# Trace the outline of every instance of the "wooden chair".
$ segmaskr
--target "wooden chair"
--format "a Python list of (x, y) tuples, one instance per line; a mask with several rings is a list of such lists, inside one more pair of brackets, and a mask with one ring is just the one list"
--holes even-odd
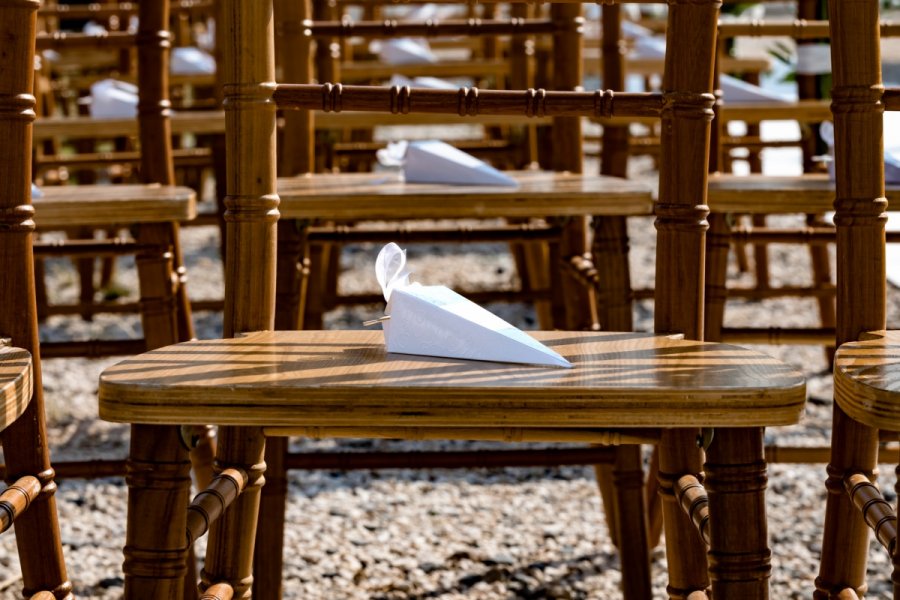
[[(701, 598), (709, 587), (718, 598), (766, 598), (769, 566), (764, 507), (765, 468), (761, 426), (795, 422), (804, 403), (803, 378), (775, 360), (744, 349), (701, 342), (704, 244), (706, 164), (712, 105), (711, 86), (717, 4), (696, 2), (670, 4), (668, 29), (671, 39), (664, 94), (646, 95), (570, 92), (451, 92), (466, 113), (493, 112), (524, 115), (654, 114), (664, 119), (662, 180), (657, 208), (659, 244), (657, 335), (577, 332), (542, 333), (539, 337), (578, 363), (572, 371), (536, 370), (519, 366), (385, 355), (378, 332), (269, 332), (274, 323), (276, 234), (278, 207), (275, 171), (275, 106), (306, 108), (324, 106), (348, 111), (394, 105), (400, 113), (426, 109), (447, 93), (422, 90), (274, 84), (271, 4), (226, 1), (224, 30), (232, 33), (225, 60), (229, 174), (226, 335), (263, 331), (234, 339), (176, 345), (137, 357), (107, 371), (100, 380), (100, 406), (102, 418), (133, 423), (132, 468), (129, 497), (130, 522), (126, 564), (126, 596), (179, 597), (185, 530), (193, 540), (213, 521), (202, 585), (209, 597), (221, 591), (249, 598), (255, 523), (264, 468), (265, 436), (298, 434), (425, 437), (557, 439), (608, 427), (618, 434), (599, 434), (594, 442), (658, 441), (672, 596)], [(211, 414), (221, 423), (218, 463), (223, 469), (210, 491), (201, 493), (188, 512), (187, 460), (173, 424), (207, 420)], [(700, 480), (699, 426), (718, 428), (706, 455), (706, 495)], [(165, 455), (146, 451), (153, 445), (173, 450)], [(706, 574), (707, 540), (714, 568)], [(681, 330), (688, 339), (664, 335)]]
[[(331, 292), (323, 277), (328, 273), (320, 246), (353, 241), (445, 241), (512, 240), (522, 243), (550, 243), (549, 253), (531, 247), (522, 271), (533, 283), (523, 291), (467, 293), (475, 301), (538, 299), (551, 302), (553, 314), (540, 320), (545, 329), (556, 323), (571, 329), (594, 328), (593, 300), (583, 294), (566, 306), (560, 293), (574, 287), (565, 274), (580, 275), (601, 299), (599, 305), (605, 329), (625, 331), (632, 330), (630, 290), (625, 217), (653, 213), (649, 189), (624, 180), (626, 154), (606, 160), (606, 171), (618, 177), (581, 174), (581, 139), (578, 119), (555, 117), (557, 157), (555, 166), (569, 172), (527, 171), (509, 173), (519, 182), (519, 188), (408, 184), (385, 180), (384, 174), (319, 174), (279, 179), (282, 222), (280, 226), (276, 328), (321, 327), (321, 303), (310, 312), (302, 301), (306, 296), (315, 304)], [(514, 22), (484, 21), (473, 23), (310, 23), (305, 29), (314, 37), (399, 31), (409, 34), (444, 35), (455, 32), (556, 32), (558, 88), (574, 90), (581, 75), (561, 67), (580, 62), (570, 58), (579, 55), (577, 10), (564, 13), (555, 7), (549, 19), (533, 19)], [(616, 545), (622, 548), (625, 579), (649, 591), (643, 522), (619, 524), (617, 505), (641, 506), (643, 472), (639, 447), (615, 448), (613, 462), (598, 468), (608, 524)], [(270, 486), (262, 492), (264, 522), (259, 531), (257, 562), (258, 593), (280, 577), (283, 522), (272, 522), (284, 512), (286, 440), (272, 439), (267, 452)], [(550, 224), (467, 229), (380, 231), (316, 226), (301, 228), (290, 223), (313, 224), (326, 219), (340, 223), (378, 220), (511, 218), (521, 220), (546, 219)], [(312, 170), (312, 125), (307, 111), (287, 111), (284, 116), (286, 153), (281, 156), (291, 170)], [(599, 233), (593, 236), (604, 265), (594, 269), (584, 239), (589, 218), (594, 217)], [(307, 254), (311, 275), (309, 288), (298, 280), (297, 258), (302, 236), (312, 249)], [(449, 123), (460, 122), (455, 94), (444, 94), (443, 109), (435, 102), (434, 113), (445, 113)], [(284, 66), (296, 69), (297, 79), (309, 79), (299, 60)], [(381, 303), (379, 295), (349, 297), (343, 300)], [(283, 51), (290, 57), (303, 52), (283, 39)], [(608, 152), (628, 145), (609, 136)], [(293, 29), (288, 18), (281, 20), (282, 36)], [(301, 11), (303, 3), (289, 3), (283, 11)], [(654, 539), (658, 538), (661, 522), (655, 518)], [(639, 546), (630, 547), (633, 538), (640, 539)], [(296, 21), (304, 15), (287, 12)], [(620, 511), (626, 519), (635, 517), (627, 511)], [(640, 597), (637, 586), (629, 594)], [(573, 219), (567, 228), (560, 223)]]
[(25, 593), (27, 597), (72, 599), (72, 586), (67, 577), (56, 511), (54, 473), (49, 461), (42, 392), (32, 249), (33, 211), (30, 205), (30, 167), (31, 123), (34, 118), (33, 71), (36, 1), (3, 0), (0, 4), (0, 52), (4, 57), (0, 70), (0, 136), (5, 141), (0, 146), (0, 267), (5, 283), (0, 288), (0, 338), (0, 371), (0, 434), (6, 465), (8, 487), (0, 495), (0, 530), (7, 530), (14, 522)]
[(895, 513), (874, 484), (878, 445), (878, 429), (900, 430), (896, 417), (897, 389), (896, 333), (882, 331), (886, 324), (885, 228), (887, 201), (885, 197), (883, 151), (883, 110), (900, 110), (900, 89), (884, 89), (881, 78), (879, 4), (873, 1), (831, 3), (829, 9), (831, 28), (835, 146), (836, 199), (834, 203), (837, 246), (837, 341), (840, 348), (834, 368), (835, 398), (831, 450), (826, 487), (828, 491), (820, 568), (814, 598), (861, 598), (866, 592), (866, 564), (870, 525), (875, 531), (877, 539), (892, 553), (894, 565), (894, 598), (900, 597)]

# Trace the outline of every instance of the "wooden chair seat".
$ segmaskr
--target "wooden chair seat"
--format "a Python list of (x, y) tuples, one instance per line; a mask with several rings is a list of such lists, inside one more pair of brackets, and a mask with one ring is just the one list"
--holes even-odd
[(542, 171), (507, 172), (519, 183), (519, 187), (450, 185), (444, 184), (407, 184), (396, 174), (371, 173), (320, 174), (278, 179), (278, 191), (281, 201), (279, 208), (282, 218), (315, 219), (327, 214), (331, 219), (473, 218), (589, 215), (624, 216), (653, 214), (653, 199), (650, 187), (636, 182), (614, 177)]
[(0, 432), (19, 418), (25, 411), (31, 399), (33, 391), (33, 381), (32, 358), (28, 351), (18, 348), (0, 345)]
[(900, 431), (900, 331), (881, 331), (863, 335), (860, 341), (843, 344), (836, 352), (834, 370), (835, 400), (844, 412), (855, 420), (875, 428), (891, 431)]
[[(708, 202), (711, 211), (719, 213), (753, 213), (776, 214), (800, 213), (819, 214), (832, 211), (835, 197), (835, 183), (826, 175), (774, 176), (740, 176), (728, 174), (716, 174), (709, 177)], [(900, 202), (900, 184), (887, 186), (886, 193), (889, 203)]]
[(684, 340), (677, 336), (623, 333), (537, 332), (533, 335), (574, 363), (572, 370), (385, 353), (381, 331), (294, 331), (255, 333), (236, 339), (185, 342), (139, 355), (104, 371), (99, 386), (101, 418), (111, 421), (150, 424), (204, 424), (212, 419), (223, 425), (342, 427), (511, 427), (534, 428), (762, 426), (796, 424), (805, 403), (805, 383), (800, 374), (765, 354), (729, 345)]
[(113, 185), (86, 185), (46, 187), (42, 189), (43, 197), (34, 199), (35, 219), (39, 228), (46, 230), (64, 227), (79, 226), (106, 227), (125, 224), (181, 222), (193, 219), (196, 215), (196, 194), (191, 188), (177, 186), (165, 186), (157, 184), (117, 184)]

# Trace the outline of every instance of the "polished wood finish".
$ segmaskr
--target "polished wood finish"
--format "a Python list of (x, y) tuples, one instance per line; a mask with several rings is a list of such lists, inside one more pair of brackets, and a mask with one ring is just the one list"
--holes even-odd
[(481, 115), (510, 115), (524, 117), (559, 116), (590, 116), (598, 118), (625, 117), (658, 117), (664, 107), (663, 95), (654, 93), (630, 93), (599, 90), (592, 92), (535, 89), (527, 90), (480, 90), (476, 88), (461, 88), (457, 91), (393, 86), (357, 86), (326, 83), (321, 85), (315, 84), (277, 84), (273, 98), (281, 108), (320, 109), (326, 112), (359, 111), (387, 112), (405, 114), (425, 113), (436, 114), (457, 114), (462, 117), (473, 117)]
[[(879, 3), (874, 0), (829, 2), (833, 82), (832, 107), (834, 115), (836, 192), (834, 221), (837, 229), (837, 345), (856, 341), (863, 332), (884, 329), (886, 316), (885, 235), (886, 208), (883, 155), (883, 117), (879, 17)], [(843, 480), (848, 472), (859, 472), (872, 479), (876, 462), (878, 430), (854, 421), (837, 404), (834, 408), (831, 456), (826, 484), (828, 491), (820, 568), (814, 598), (825, 599), (847, 589), (861, 597), (866, 593), (866, 561), (869, 531), (862, 517), (844, 491)]]
[(280, 209), (285, 218), (316, 219), (327, 215), (331, 219), (469, 218), (600, 215), (649, 215), (653, 213), (653, 201), (650, 189), (643, 184), (618, 178), (542, 171), (508, 172), (520, 184), (516, 189), (494, 186), (469, 186), (438, 184), (406, 184), (397, 175), (377, 173), (319, 174), (311, 176), (278, 179), (278, 191), (282, 201)]
[(41, 482), (34, 476), (25, 476), (10, 484), (0, 495), (0, 532), (6, 531), (20, 515), (24, 513), (41, 492)]
[[(6, 481), (11, 484), (26, 476), (37, 479), (38, 491), (26, 511), (17, 518), (15, 530), (25, 597), (45, 591), (58, 599), (72, 598), (72, 586), (67, 577), (56, 511), (54, 473), (49, 460), (41, 380), (34, 268), (32, 249), (34, 225), (30, 196), (32, 125), (35, 116), (34, 65), (37, 0), (1, 0), (0, 5), (0, 99), (0, 152), (0, 271), (3, 275), (3, 284), (0, 288), (0, 336), (31, 355), (31, 391), (18, 419), (6, 424), (0, 435), (6, 462)], [(10, 416), (4, 392), (4, 415)], [(6, 356), (15, 350), (0, 348)]]
[[(108, 369), (100, 379), (101, 418), (122, 422), (167, 423), (204, 423), (212, 415), (223, 425), (335, 426), (352, 425), (526, 427), (572, 427), (611, 423), (618, 427), (717, 425), (733, 422), (736, 414), (750, 426), (794, 423), (802, 406), (803, 378), (766, 355), (736, 347), (641, 334), (554, 332), (535, 332), (535, 337), (576, 362), (576, 369), (540, 369), (519, 365), (385, 354), (382, 333), (370, 331), (259, 332), (236, 339), (190, 342), (150, 352)], [(519, 409), (511, 413), (506, 407), (514, 398)], [(479, 411), (467, 410), (477, 403)]]
[[(835, 182), (830, 180), (828, 175), (774, 176), (741, 176), (726, 174), (717, 174), (710, 177), (709, 188), (709, 203), (711, 211), (726, 212), (779, 214), (800, 213), (821, 213), (830, 211), (834, 208), (835, 196)], [(886, 189), (888, 201), (900, 203), (900, 186), (892, 185)]]
[(32, 397), (34, 384), (31, 355), (26, 350), (0, 345), (0, 430), (4, 429), (20, 417), (25, 411)]
[(894, 431), (900, 430), (900, 359), (900, 331), (881, 331), (864, 335), (861, 341), (846, 343), (839, 348), (836, 354), (834, 368), (835, 400), (846, 415), (873, 428)]
[(77, 210), (77, 224), (95, 227), (104, 227), (145, 223), (166, 223), (190, 220), (196, 216), (196, 194), (191, 188), (154, 183), (148, 184), (49, 186), (42, 189), (43, 196), (34, 200), (35, 220), (39, 229), (49, 230), (73, 226), (73, 211)]

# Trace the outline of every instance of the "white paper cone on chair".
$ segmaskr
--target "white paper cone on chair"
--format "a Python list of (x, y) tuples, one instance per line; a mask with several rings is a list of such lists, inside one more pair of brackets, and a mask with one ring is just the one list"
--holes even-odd
[(138, 90), (136, 86), (127, 82), (110, 79), (105, 79), (91, 85), (90, 115), (95, 118), (133, 118), (137, 116)]
[(409, 142), (406, 148), (404, 170), (405, 181), (409, 183), (420, 183), (466, 185), (490, 185), (518, 187), (515, 180), (481, 160), (444, 142), (435, 140)]
[(444, 286), (426, 286), (409, 282), (405, 252), (392, 242), (381, 249), (376, 262), (376, 276), (388, 303), (386, 311), (390, 318), (381, 320), (387, 352), (485, 361), (507, 362), (571, 368), (572, 364), (560, 355), (502, 319)]

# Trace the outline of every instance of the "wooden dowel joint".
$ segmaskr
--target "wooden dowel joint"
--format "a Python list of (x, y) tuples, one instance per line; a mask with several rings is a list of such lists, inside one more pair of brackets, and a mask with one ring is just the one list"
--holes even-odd
[(27, 510), (33, 500), (38, 497), (42, 490), (41, 482), (35, 476), (24, 476), (9, 486), (0, 494), (0, 532), (6, 531), (12, 524), (16, 518)]
[(692, 475), (684, 475), (675, 482), (675, 495), (684, 512), (691, 520), (704, 542), (709, 546), (709, 518), (708, 497), (705, 489), (696, 476)]
[(843, 481), (844, 488), (855, 506), (859, 509), (867, 525), (872, 529), (881, 545), (893, 555), (897, 534), (897, 518), (893, 508), (884, 498), (881, 492), (868, 476), (860, 472), (847, 474)]
[(187, 524), (187, 535), (189, 544), (191, 544), (207, 532), (211, 523), (221, 516), (228, 507), (238, 497), (245, 487), (249, 479), (248, 473), (242, 469), (228, 468), (220, 472), (206, 488), (197, 494), (188, 509)]

